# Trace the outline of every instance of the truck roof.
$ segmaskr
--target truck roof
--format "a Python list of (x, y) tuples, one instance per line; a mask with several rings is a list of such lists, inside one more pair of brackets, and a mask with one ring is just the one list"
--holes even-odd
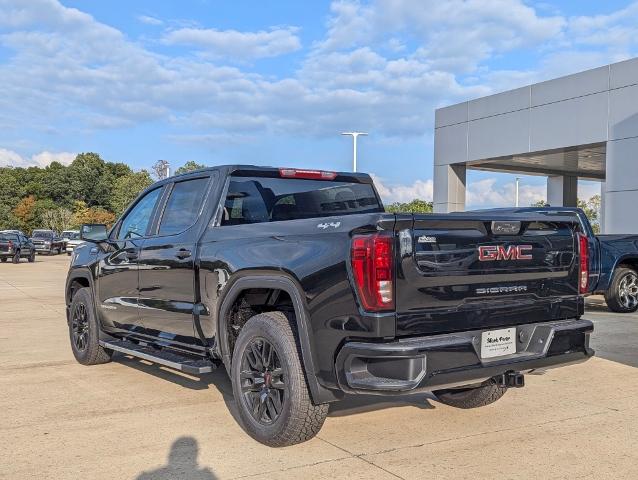
[[(220, 171), (225, 175), (238, 174), (258, 176), (278, 174), (280, 168), (290, 168), (294, 169), (296, 167), (283, 166), (279, 167), (265, 166), (260, 166), (248, 164), (223, 164), (190, 171), (169, 177), (153, 184), (154, 186), (165, 183), (171, 182), (177, 179), (199, 174), (199, 173), (213, 171)], [(373, 183), (369, 174), (356, 172), (333, 172), (337, 175), (335, 181), (353, 181), (359, 183)], [(315, 170), (324, 170), (322, 169), (312, 169)]]

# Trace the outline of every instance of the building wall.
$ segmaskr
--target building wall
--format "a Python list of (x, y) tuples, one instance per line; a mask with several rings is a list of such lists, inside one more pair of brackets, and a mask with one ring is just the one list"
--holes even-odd
[[(608, 233), (638, 233), (638, 216), (630, 213), (638, 202), (638, 58), (622, 62), (438, 109), (435, 114), (434, 171), (434, 203), (437, 211), (452, 211), (465, 208), (458, 199), (466, 197), (458, 192), (461, 184), (458, 173), (466, 162), (497, 157), (603, 142), (607, 142), (606, 181), (603, 185), (605, 229)], [(442, 167), (456, 164), (456, 169)]]

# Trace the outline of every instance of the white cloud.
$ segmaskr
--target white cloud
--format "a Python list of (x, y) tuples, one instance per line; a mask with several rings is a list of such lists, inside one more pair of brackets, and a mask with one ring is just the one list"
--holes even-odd
[[(497, 179), (493, 178), (489, 178), (468, 183), (466, 195), (466, 204), (468, 209), (484, 207), (506, 207), (515, 205), (515, 182), (509, 182), (502, 185), (497, 185)], [(519, 186), (519, 206), (528, 206), (540, 200), (546, 200), (546, 185), (535, 185), (523, 184)]]
[(1, 148), (0, 149), (0, 167), (6, 167), (8, 166), (13, 167), (23, 166), (24, 160), (19, 154), (13, 151)]
[(160, 26), (164, 24), (165, 23), (161, 20), (155, 17), (147, 15), (140, 15), (138, 16), (137, 17), (138, 21), (145, 24), (155, 26)]
[(565, 20), (558, 16), (539, 16), (533, 8), (517, 0), (424, 0), (415, 2), (410, 0), (376, 0), (369, 4), (362, 4), (357, 1), (341, 0), (333, 2), (331, 8), (333, 15), (329, 20), (327, 38), (318, 47), (323, 50), (341, 50), (370, 44), (395, 35), (398, 30), (406, 33), (420, 44), (415, 54), (425, 60), (432, 67), (458, 72), (472, 72), (481, 61), (497, 53), (503, 53), (517, 48), (537, 45), (552, 39), (561, 33)]
[(169, 45), (184, 45), (197, 47), (207, 54), (216, 57), (227, 57), (231, 59), (253, 59), (278, 56), (284, 54), (293, 52), (301, 48), (301, 42), (296, 33), (298, 29), (293, 27), (275, 28), (268, 31), (248, 32), (242, 32), (235, 30), (222, 30), (199, 28), (182, 28), (169, 31), (162, 40)]
[(0, 167), (30, 167), (32, 166), (45, 167), (55, 161), (64, 165), (68, 165), (75, 159), (76, 154), (68, 152), (55, 152), (44, 151), (27, 158), (20, 155), (14, 151), (2, 148), (0, 148)]
[(416, 180), (413, 184), (409, 185), (393, 184), (395, 185), (386, 184), (379, 176), (372, 175), (375, 186), (384, 203), (388, 204), (396, 202), (407, 203), (417, 199), (431, 201), (433, 197), (433, 184), (432, 180)]
[(579, 199), (583, 200), (587, 200), (596, 195), (601, 195), (601, 183), (594, 181), (579, 181), (578, 186), (578, 195)]
[(46, 166), (55, 161), (64, 165), (68, 165), (72, 163), (76, 156), (76, 153), (64, 152), (52, 152), (44, 151), (31, 157), (31, 162), (35, 163), (42, 167)]

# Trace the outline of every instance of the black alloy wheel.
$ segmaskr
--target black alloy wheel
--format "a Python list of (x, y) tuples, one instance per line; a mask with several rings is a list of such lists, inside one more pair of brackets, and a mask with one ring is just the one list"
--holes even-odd
[(89, 333), (89, 325), (86, 306), (81, 303), (76, 305), (73, 311), (71, 323), (72, 339), (77, 350), (81, 352), (85, 351), (88, 345)]
[(90, 287), (83, 287), (72, 293), (72, 299), (69, 311), (70, 312), (68, 320), (69, 337), (73, 354), (77, 361), (84, 365), (95, 365), (110, 362), (113, 351), (105, 348), (100, 344), (100, 325), (96, 318), (93, 297)]
[(242, 400), (254, 419), (264, 425), (270, 425), (278, 419), (282, 412), (285, 396), (285, 387), (283, 371), (278, 353), (273, 345), (264, 338), (258, 337), (253, 339), (245, 350), (242, 357), (240, 377), (241, 381)]

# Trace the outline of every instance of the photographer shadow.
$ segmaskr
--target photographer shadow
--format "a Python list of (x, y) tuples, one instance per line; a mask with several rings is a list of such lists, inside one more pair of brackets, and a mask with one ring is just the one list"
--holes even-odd
[(138, 480), (172, 480), (176, 479), (193, 480), (217, 480), (218, 477), (207, 467), (198, 465), (198, 459), (199, 449), (197, 440), (189, 436), (183, 436), (174, 441), (169, 452), (167, 465), (161, 467), (153, 471), (143, 472), (135, 478)]

